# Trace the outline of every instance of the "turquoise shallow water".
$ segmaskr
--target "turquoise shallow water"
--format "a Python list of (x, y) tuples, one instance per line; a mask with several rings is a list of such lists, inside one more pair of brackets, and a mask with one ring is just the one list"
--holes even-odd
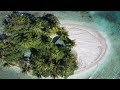
[[(52, 12), (48, 12), (54, 14), (59, 18), (61, 22), (64, 21), (65, 21), (73, 23), (77, 23), (82, 24), (82, 25), (91, 27), (102, 32), (104, 37), (106, 38), (109, 45), (108, 44), (108, 49), (106, 55), (105, 54), (105, 58), (102, 59), (94, 70), (92, 74), (86, 73), (88, 74), (82, 78), (86, 78), (90, 78), (89, 77), (96, 79), (107, 79), (120, 78), (120, 54), (119, 56), (120, 50), (120, 16), (120, 12), (118, 11), (88, 11), (84, 12), (76, 11), (77, 12), (69, 11), (56, 11)], [(19, 73), (21, 72), (17, 72), (10, 69), (5, 69), (7, 68), (0, 67), (0, 78), (30, 78), (32, 77)], [(5, 14), (1, 14), (3, 12), (0, 12), (0, 18), (0, 20), (2, 15), (3, 17), (6, 13)], [(38, 15), (42, 13), (37, 12)], [(81, 79), (82, 77), (80, 75)]]

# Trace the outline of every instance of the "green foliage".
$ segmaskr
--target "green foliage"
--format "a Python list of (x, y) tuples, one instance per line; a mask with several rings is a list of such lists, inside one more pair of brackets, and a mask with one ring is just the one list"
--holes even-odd
[(27, 18), (24, 16), (17, 16), (9, 20), (10, 25), (15, 26), (13, 25), (11, 24), (20, 25), (24, 25), (28, 24), (28, 18)]
[[(25, 73), (30, 71), (31, 70), (34, 72), (32, 73), (38, 77), (46, 77), (51, 76), (54, 78), (58, 77), (59, 76), (66, 78), (70, 75), (72, 75), (77, 68), (76, 63), (76, 58), (71, 52), (71, 48), (74, 47), (75, 43), (74, 41), (69, 39), (68, 36), (68, 32), (62, 27), (60, 27), (59, 22), (59, 21), (56, 16), (55, 16), (51, 14), (47, 14), (39, 18), (37, 17), (30, 17), (23, 15), (18, 15), (14, 13), (10, 15), (13, 17), (9, 19), (7, 25), (5, 25), (4, 32), (6, 34), (10, 37), (9, 38), (7, 42), (4, 42), (0, 43), (0, 48), (4, 48), (3, 49), (1, 54), (5, 56), (4, 59), (6, 62), (4, 66), (9, 66), (9, 64), (14, 62), (19, 65), (22, 69), (22, 72)], [(58, 42), (57, 44), (53, 43), (52, 42), (51, 34), (52, 35), (58, 34), (56, 33), (60, 31), (61, 35), (59, 35), (60, 40), (61, 40), (66, 44), (64, 45), (60, 45)], [(31, 53), (30, 59), (29, 63), (25, 61), (24, 62), (23, 54), (24, 54), (26, 49), (29, 49)]]
[(48, 21), (50, 27), (52, 28), (58, 26), (60, 23), (57, 17), (52, 14), (47, 14), (43, 16), (43, 19), (47, 21)]

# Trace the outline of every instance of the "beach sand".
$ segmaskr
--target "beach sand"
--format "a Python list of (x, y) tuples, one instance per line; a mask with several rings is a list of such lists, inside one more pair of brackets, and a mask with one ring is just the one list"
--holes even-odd
[(75, 74), (80, 73), (80, 71), (83, 71), (92, 67), (97, 64), (98, 64), (99, 61), (102, 60), (103, 56), (104, 57), (107, 47), (106, 41), (102, 35), (101, 34), (101, 33), (96, 30), (92, 28), (83, 26), (78, 24), (66, 24), (68, 23), (64, 24), (66, 23), (62, 24), (63, 28), (64, 26), (68, 32), (69, 36), (70, 39), (75, 40), (76, 44), (76, 45), (73, 49), (75, 53), (76, 51), (77, 56), (77, 60), (78, 70), (75, 71)]

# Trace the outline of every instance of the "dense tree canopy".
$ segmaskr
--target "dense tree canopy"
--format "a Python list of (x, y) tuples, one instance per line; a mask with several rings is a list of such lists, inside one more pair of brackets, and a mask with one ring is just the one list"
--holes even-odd
[[(60, 23), (57, 17), (51, 14), (47, 14), (41, 17), (36, 17), (33, 15), (26, 13), (13, 12), (11, 15), (8, 15), (7, 19), (4, 20), (3, 23), (5, 27), (4, 28), (4, 34), (8, 35), (7, 36), (7, 38), (3, 40), (1, 40), (0, 45), (0, 58), (4, 58), (3, 59), (5, 62), (4, 66), (8, 66), (11, 65), (16, 64), (20, 66), (21, 69), (22, 67), (23, 72), (30, 72), (28, 71), (32, 70), (33, 74), (37, 76), (38, 77), (46, 77), (51, 76), (54, 78), (60, 76), (66, 78), (70, 75), (72, 75), (77, 68), (76, 62), (76, 58), (71, 52), (71, 48), (73, 48), (75, 44), (75, 42), (68, 37), (68, 32), (62, 27), (60, 27)], [(54, 42), (53, 43), (54, 38), (55, 38), (56, 38)], [(50, 36), (54, 36), (55, 37), (53, 38)]]

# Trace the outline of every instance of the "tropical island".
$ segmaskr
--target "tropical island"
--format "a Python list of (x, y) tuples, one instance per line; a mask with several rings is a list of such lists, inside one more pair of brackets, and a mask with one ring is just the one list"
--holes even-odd
[[(79, 18), (78, 16), (74, 17), (70, 14), (73, 14), (68, 12), (65, 13), (57, 11), (57, 13), (52, 11), (51, 12), (43, 11), (18, 11), (14, 12), (8, 11), (9, 12), (3, 11), (1, 11), (0, 14), (0, 78), (9, 78), (24, 79), (22, 78), (29, 79), (40, 79), (38, 78), (47, 79), (63, 79), (65, 78), (70, 79), (74, 79), (93, 78), (93, 73), (97, 71), (101, 63), (105, 61), (111, 46), (109, 40), (104, 32), (104, 31), (108, 30), (106, 28), (103, 32), (102, 29), (103, 28), (99, 28), (94, 21), (90, 21), (89, 25), (88, 22), (84, 23), (83, 24), (82, 18), (83, 20), (83, 16), (87, 19), (91, 20), (97, 18), (93, 15), (92, 18), (86, 17), (86, 15), (83, 15)], [(70, 20), (73, 18), (80, 19), (79, 22), (75, 20)], [(95, 24), (94, 26), (93, 26), (92, 22), (93, 23)], [(67, 18), (66, 16), (71, 16)], [(82, 13), (81, 10), (80, 13)], [(66, 14), (65, 16), (63, 15)]]
[(75, 41), (70, 39), (68, 33), (69, 32), (65, 30), (65, 28), (60, 26), (60, 23), (57, 17), (52, 14), (46, 14), (40, 17), (35, 17), (37, 16), (27, 13), (22, 13), (14, 11), (12, 14), (8, 15), (7, 16), (3, 21), (4, 28), (3, 30), (3, 34), (0, 35), (0, 58), (2, 63), (3, 61), (3, 66), (7, 67), (12, 66), (17, 66), (21, 68), (23, 73), (30, 72), (39, 78), (44, 77), (48, 77), (50, 76), (54, 78), (61, 76), (60, 77), (66, 78), (74, 73), (74, 71), (78, 68), (76, 60), (77, 59), (75, 55), (72, 53), (72, 49), (75, 45)]

